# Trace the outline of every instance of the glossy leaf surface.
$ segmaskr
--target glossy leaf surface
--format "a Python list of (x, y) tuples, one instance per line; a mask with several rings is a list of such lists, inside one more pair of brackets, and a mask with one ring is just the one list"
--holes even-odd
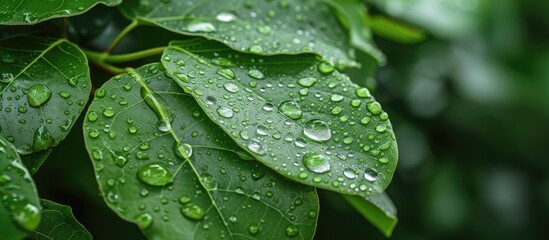
[(29, 232), (34, 230), (39, 226), (41, 215), (39, 202), (36, 189), (30, 174), (23, 165), (14, 146), (4, 138), (0, 136), (0, 197), (1, 201), (0, 212), (0, 219), (2, 239), (21, 239)]
[(35, 174), (41, 166), (51, 153), (52, 149), (51, 148), (46, 150), (21, 157), (22, 161), (28, 170), (31, 174)]
[(397, 211), (391, 200), (386, 193), (381, 193), (364, 197), (348, 195), (342, 195), (361, 215), (367, 219), (382, 232), (385, 236), (390, 237), (394, 228), (396, 225), (398, 220), (397, 216)]
[(397, 161), (397, 148), (394, 134), (387, 115), (366, 88), (362, 88), (351, 82), (349, 78), (335, 70), (333, 66), (311, 55), (262, 57), (237, 53), (215, 42), (198, 39), (184, 42), (174, 42), (164, 53), (162, 61), (168, 72), (185, 91), (193, 95), (212, 120), (220, 126), (244, 149), (272, 169), (298, 182), (339, 192), (363, 196), (383, 191), (391, 180)]
[(16, 146), (19, 153), (24, 155), (45, 150), (57, 145), (66, 136), (88, 100), (90, 91), (90, 82), (89, 71), (86, 58), (79, 48), (63, 39), (40, 38), (27, 36), (20, 36), (0, 40), (0, 112), (0, 133)]
[(315, 52), (330, 61), (337, 62), (342, 66), (354, 65), (354, 54), (348, 35), (339, 22), (333, 9), (323, 1), (299, 0), (251, 1), (240, 0), (236, 1), (173, 1), (151, 0), (144, 1), (130, 0), (124, 2), (121, 6), (123, 13), (129, 18), (157, 25), (172, 31), (188, 35), (202, 36), (222, 42), (235, 50), (262, 55), (308, 53)]
[(220, 128), (210, 121), (191, 96), (185, 93), (173, 80), (168, 77), (160, 64), (151, 64), (113, 78), (96, 91), (96, 96), (88, 111), (84, 126), (86, 146), (93, 162), (100, 189), (107, 204), (125, 220), (136, 223), (150, 239), (284, 239), (290, 237), (297, 239), (313, 239), (318, 211), (318, 199), (314, 188), (304, 186), (284, 178), (255, 161), (251, 160), (251, 156), (237, 146)]
[(36, 230), (27, 237), (27, 239), (36, 240), (91, 240), (92, 238), (90, 234), (76, 219), (72, 212), (72, 209), (68, 206), (54, 202), (42, 198), (40, 201), (42, 208), (42, 219), (40, 224)]
[(97, 4), (103, 4), (109, 6), (113, 6), (121, 3), (123, 0), (80, 0), (76, 1), (68, 0), (50, 0), (46, 1), (24, 0), (3, 0), (0, 6), (0, 24), (14, 25), (29, 24), (34, 24), (48, 19), (60, 17), (67, 17), (81, 14)]

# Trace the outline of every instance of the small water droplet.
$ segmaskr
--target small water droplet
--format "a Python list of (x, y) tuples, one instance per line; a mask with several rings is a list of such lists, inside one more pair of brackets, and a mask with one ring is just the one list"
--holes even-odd
[(109, 118), (114, 116), (116, 112), (115, 111), (112, 107), (108, 107), (104, 109), (102, 113), (103, 113), (104, 116)]
[(52, 136), (45, 126), (43, 125), (36, 129), (34, 133), (33, 144), (33, 150), (35, 151), (39, 151), (44, 150), (50, 147), (54, 144), (54, 140)]
[(223, 85), (224, 89), (228, 91), (228, 92), (235, 93), (239, 91), (240, 90), (237, 84), (236, 83), (228, 82)]
[(371, 95), (368, 89), (366, 88), (360, 88), (356, 89), (355, 93), (358, 97), (363, 98), (367, 98), (371, 97)]
[(234, 113), (230, 108), (224, 107), (218, 107), (220, 108), (216, 108), (218, 109), (216, 110), (219, 115), (226, 118), (230, 118), (233, 117)]
[(333, 94), (330, 98), (331, 101), (335, 102), (339, 102), (343, 100), (345, 98), (342, 96), (337, 94)]
[(192, 220), (201, 220), (205, 217), (206, 213), (200, 206), (193, 204), (188, 203), (182, 207), (181, 208), (181, 212), (183, 215), (184, 216)]
[(304, 87), (310, 87), (316, 83), (319, 80), (313, 77), (304, 77), (306, 78), (302, 78), (297, 81), (298, 84)]
[(303, 113), (300, 106), (297, 102), (290, 100), (282, 102), (279, 106), (279, 110), (284, 114), (291, 119), (296, 120), (301, 118)]
[(253, 78), (259, 80), (264, 79), (264, 74), (260, 71), (256, 69), (252, 69), (248, 71), (248, 75)]
[(364, 178), (368, 181), (372, 182), (378, 179), (378, 174), (376, 170), (372, 168), (369, 168), (365, 170), (364, 174)]
[(258, 45), (252, 45), (251, 47), (250, 45), (249, 52), (251, 53), (258, 54), (262, 54), (264, 52), (262, 46)]
[(237, 19), (237, 18), (234, 14), (227, 12), (220, 12), (216, 17), (217, 20), (221, 22), (231, 22)]
[(233, 71), (232, 70), (227, 68), (222, 68), (224, 69), (219, 69), (217, 72), (217, 73), (226, 78), (230, 80), (233, 79), (235, 79), (235, 75)]
[(143, 213), (139, 215), (135, 218), (135, 219), (139, 228), (144, 229), (146, 229), (152, 225), (153, 221), (152, 215), (148, 213)]
[(367, 104), (367, 108), (372, 114), (377, 115), (381, 113), (382, 111), (381, 105), (377, 102), (370, 102), (368, 103)]
[(217, 190), (218, 185), (213, 176), (209, 174), (204, 174), (200, 177), (203, 185), (207, 190), (212, 191)]
[(307, 168), (313, 172), (318, 173), (323, 173), (328, 172), (331, 168), (329, 161), (329, 158), (321, 154), (313, 153), (309, 153), (303, 156), (303, 163)]
[(30, 106), (36, 108), (41, 106), (45, 104), (51, 97), (52, 93), (50, 89), (46, 86), (42, 84), (35, 84), (29, 88), (27, 95), (27, 99)]
[(313, 120), (308, 121), (305, 125), (303, 129), (303, 133), (309, 138), (316, 141), (326, 141), (330, 139), (331, 137), (331, 132), (330, 128), (326, 122), (317, 119), (313, 119)]
[(186, 31), (193, 32), (215, 32), (216, 30), (215, 26), (212, 24), (208, 22), (191, 22), (193, 23), (189, 23), (185, 28)]
[(140, 167), (137, 173), (137, 176), (139, 180), (149, 185), (154, 186), (164, 186), (172, 182), (173, 182), (173, 176), (169, 169), (169, 166), (161, 162), (151, 162)]
[(6, 54), (1, 57), (0, 61), (5, 64), (11, 64), (15, 62), (16, 60), (17, 59), (13, 56), (9, 54)]
[(296, 138), (294, 143), (297, 147), (301, 148), (305, 148), (307, 145), (307, 143), (305, 139), (301, 137), (297, 137), (299, 138)]
[(294, 237), (298, 235), (299, 233), (299, 228), (295, 225), (291, 225), (286, 228), (286, 233), (287, 237)]
[(186, 159), (188, 159), (192, 154), (192, 146), (189, 144), (188, 143), (176, 142), (173, 147), (173, 149), (176, 155), (181, 158)]
[(265, 155), (266, 151), (264, 147), (259, 140), (255, 139), (252, 139), (247, 145), (248, 149), (254, 153), (258, 155)]
[(12, 216), (16, 223), (24, 229), (28, 231), (34, 231), (40, 223), (41, 216), (39, 208), (33, 204), (29, 203), (18, 203), (12, 205), (13, 209), (12, 212)]
[(335, 69), (333, 63), (325, 61), (323, 61), (318, 65), (318, 69), (321, 73), (326, 74), (333, 72)]
[(268, 102), (264, 104), (262, 108), (263, 110), (268, 111), (268, 112), (273, 110), (274, 109), (274, 105), (271, 103)]
[(356, 174), (354, 171), (355, 170), (349, 169), (345, 169), (343, 173), (344, 176), (350, 179), (355, 179), (357, 175)]
[(258, 234), (260, 230), (259, 226), (255, 225), (251, 225), (248, 230), (250, 231), (248, 232), (252, 235), (256, 235)]

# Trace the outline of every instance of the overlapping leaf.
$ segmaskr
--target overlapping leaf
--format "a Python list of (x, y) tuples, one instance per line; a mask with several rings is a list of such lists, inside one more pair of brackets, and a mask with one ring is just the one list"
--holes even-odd
[(49, 19), (59, 17), (67, 17), (81, 14), (97, 4), (103, 4), (109, 6), (119, 5), (123, 0), (80, 0), (76, 1), (66, 0), (50, 0), (46, 1), (24, 0), (3, 0), (0, 6), (0, 24), (16, 25), (27, 24), (34, 24)]
[(236, 1), (196, 1), (130, 0), (124, 2), (121, 6), (122, 12), (129, 18), (157, 25), (172, 31), (188, 35), (199, 35), (222, 42), (236, 50), (262, 55), (309, 53), (313, 52), (321, 55), (327, 60), (339, 63), (343, 66), (354, 65), (354, 55), (350, 40), (345, 30), (338, 21), (334, 10), (323, 1), (297, 0), (251, 1), (240, 0)]
[(389, 238), (392, 234), (392, 232), (397, 223), (398, 219), (396, 215), (397, 211), (395, 207), (390, 199), (386, 193), (381, 193), (364, 197), (348, 195), (343, 195), (344, 197), (360, 214), (367, 219), (375, 226), (385, 235)]
[(353, 83), (344, 75), (336, 71), (333, 66), (310, 55), (265, 57), (237, 53), (214, 41), (194, 40), (185, 42), (174, 42), (164, 53), (162, 61), (169, 75), (173, 77), (184, 90), (192, 95), (213, 121), (223, 128), (239, 145), (272, 169), (290, 178), (302, 183), (344, 193), (365, 196), (372, 193), (382, 192), (390, 182), (397, 163), (397, 150), (395, 138), (388, 116), (365, 88), (360, 87)]
[(40, 167), (48, 157), (52, 150), (51, 148), (46, 150), (21, 157), (22, 161), (29, 171), (32, 174), (36, 173)]
[(29, 173), (23, 165), (14, 146), (0, 135), (0, 199), (1, 203), (0, 210), (0, 226), (3, 239), (21, 239), (29, 232), (34, 230), (39, 226), (41, 215), (39, 201), (37, 196), (37, 192), (32, 179)]
[(76, 46), (63, 39), (40, 38), (28, 36), (17, 36), (0, 40), (0, 112), (0, 133), (16, 146), (20, 154), (28, 154), (45, 150), (57, 145), (66, 136), (88, 100), (91, 87), (88, 67), (86, 57)]
[(152, 64), (116, 77), (96, 91), (96, 98), (89, 108), (84, 125), (86, 145), (92, 159), (99, 185), (107, 204), (123, 218), (139, 225), (150, 239), (282, 239), (290, 237), (297, 239), (313, 239), (318, 211), (318, 200), (314, 188), (298, 184), (282, 177), (255, 161), (247, 161), (251, 156), (241, 149), (218, 127), (210, 121), (193, 99), (168, 77), (160, 64)]
[(42, 213), (42, 219), (40, 224), (36, 230), (27, 237), (27, 239), (34, 240), (91, 240), (92, 238), (90, 234), (76, 219), (72, 212), (72, 209), (68, 206), (64, 205), (44, 199), (41, 199)]

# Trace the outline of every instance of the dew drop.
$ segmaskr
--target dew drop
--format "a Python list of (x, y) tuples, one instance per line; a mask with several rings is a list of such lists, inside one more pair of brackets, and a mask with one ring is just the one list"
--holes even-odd
[(230, 82), (223, 84), (224, 89), (228, 91), (228, 92), (235, 93), (239, 91), (240, 90), (237, 84)]
[(287, 237), (294, 237), (298, 235), (299, 233), (299, 228), (295, 225), (291, 225), (286, 228), (286, 233)]
[(310, 87), (316, 83), (319, 80), (313, 77), (304, 77), (306, 78), (302, 78), (297, 81), (298, 84), (304, 87)]
[(222, 68), (224, 69), (220, 69), (216, 72), (220, 75), (230, 80), (233, 79), (235, 79), (235, 75), (233, 71), (232, 70), (227, 68)]
[(193, 32), (215, 32), (216, 30), (215, 26), (213, 24), (206, 22), (195, 22), (188, 24), (185, 28), (186, 31)]
[(372, 182), (378, 179), (378, 174), (376, 170), (372, 168), (369, 168), (365, 170), (364, 174), (364, 178), (368, 181)]
[(252, 45), (251, 47), (250, 45), (249, 52), (251, 53), (258, 54), (262, 54), (264, 52), (262, 47), (259, 45)]
[(216, 104), (217, 101), (215, 97), (211, 96), (207, 96), (205, 100), (205, 103), (208, 105), (212, 105)]
[(339, 102), (343, 100), (345, 98), (342, 96), (337, 94), (333, 94), (330, 98), (331, 101), (335, 102)]
[(248, 73), (249, 76), (255, 79), (262, 80), (260, 79), (264, 79), (264, 74), (260, 71), (256, 69), (251, 69), (253, 70), (249, 70)]
[(148, 213), (142, 213), (135, 218), (136, 222), (140, 229), (146, 229), (152, 225), (153, 221), (152, 215)]
[(139, 168), (137, 172), (137, 176), (140, 181), (149, 185), (154, 186), (164, 186), (172, 182), (173, 182), (173, 176), (169, 169), (169, 166), (161, 162), (150, 162), (152, 163), (145, 164)]
[(30, 106), (36, 108), (41, 106), (45, 104), (51, 97), (52, 93), (50, 89), (46, 86), (42, 84), (35, 84), (28, 89), (27, 98), (27, 100)]
[(1, 62), (5, 64), (11, 64), (15, 62), (16, 60), (17, 59), (13, 56), (9, 54), (4, 54), (6, 55), (3, 55), (0, 59)]
[(313, 119), (313, 120), (308, 121), (305, 125), (303, 129), (303, 133), (309, 138), (315, 141), (326, 141), (330, 139), (331, 137), (331, 131), (328, 125), (328, 124), (323, 121), (317, 119)]
[(356, 174), (354, 171), (355, 170), (349, 169), (345, 169), (343, 173), (344, 176), (350, 179), (355, 179), (357, 175)]
[(318, 173), (323, 173), (328, 172), (331, 168), (329, 161), (329, 158), (321, 154), (313, 153), (309, 153), (303, 156), (303, 163), (307, 168), (313, 172)]
[(33, 204), (29, 203), (19, 203), (13, 205), (12, 216), (16, 223), (24, 229), (28, 231), (34, 231), (39, 224), (41, 216), (39, 208)]
[(200, 207), (197, 205), (188, 203), (182, 207), (181, 208), (181, 212), (183, 215), (184, 216), (192, 220), (200, 220), (204, 218), (206, 214), (206, 212)]
[(259, 226), (255, 225), (251, 225), (248, 230), (250, 231), (248, 232), (252, 235), (256, 235), (258, 234), (260, 230)]
[(334, 67), (333, 63), (325, 61), (323, 61), (318, 65), (318, 69), (321, 73), (326, 74), (330, 73), (334, 71)]
[(259, 140), (255, 139), (252, 139), (247, 145), (248, 149), (254, 153), (258, 155), (265, 155), (266, 151), (264, 147)]
[(54, 140), (52, 136), (45, 126), (43, 125), (36, 129), (34, 133), (33, 144), (33, 150), (35, 151), (39, 151), (44, 150), (50, 147), (54, 144)]
[(377, 102), (370, 102), (368, 103), (367, 104), (367, 108), (372, 114), (377, 115), (381, 113), (382, 111), (381, 105)]
[(366, 98), (371, 97), (371, 95), (368, 89), (366, 88), (359, 88), (355, 90), (355, 93), (358, 97), (362, 98)]
[(234, 113), (230, 108), (224, 107), (218, 107), (220, 108), (216, 108), (218, 109), (216, 110), (218, 114), (222, 117), (229, 118), (233, 117)]
[(104, 109), (102, 113), (103, 113), (104, 116), (109, 118), (114, 116), (115, 115), (115, 111), (112, 107), (108, 107)]
[(279, 110), (284, 114), (291, 119), (296, 120), (301, 118), (303, 113), (300, 106), (297, 102), (290, 100), (282, 102), (279, 106)]
[(227, 12), (220, 12), (216, 17), (217, 20), (221, 22), (231, 22), (237, 19), (237, 18), (234, 14)]
[(307, 145), (307, 143), (305, 139), (301, 137), (297, 137), (299, 138), (296, 138), (294, 143), (297, 147), (301, 148), (305, 148)]
[(173, 149), (176, 155), (181, 158), (184, 159), (188, 159), (192, 154), (192, 146), (189, 144), (188, 143), (176, 142), (173, 147)]
[(272, 111), (274, 108), (273, 104), (268, 102), (269, 103), (265, 103), (262, 108), (263, 110), (268, 111)]

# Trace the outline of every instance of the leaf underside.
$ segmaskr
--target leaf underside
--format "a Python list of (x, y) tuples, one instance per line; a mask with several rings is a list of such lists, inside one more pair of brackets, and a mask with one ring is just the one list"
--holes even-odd
[(25, 36), (18, 36), (0, 40), (0, 112), (0, 133), (16, 146), (19, 153), (24, 155), (45, 150), (57, 145), (69, 132), (88, 100), (91, 87), (87, 60), (83, 53), (74, 45), (66, 40)]
[(222, 42), (234, 50), (262, 55), (316, 53), (329, 61), (335, 62), (342, 66), (354, 66), (354, 51), (350, 44), (350, 40), (334, 13), (334, 9), (323, 1), (312, 0), (255, 1), (215, 1), (211, 0), (201, 1), (170, 1), (154, 0), (148, 1), (130, 0), (124, 2), (120, 7), (123, 14), (128, 18), (156, 25), (175, 32), (187, 35), (202, 36)]
[(2, 4), (0, 6), (0, 24), (13, 25), (32, 24), (53, 18), (74, 16), (81, 14), (100, 3), (109, 6), (114, 6), (120, 4), (123, 0), (80, 0), (76, 1), (58, 0), (39, 1), (31, 0), (2, 0)]
[[(113, 78), (96, 91), (96, 96), (88, 111), (84, 126), (86, 146), (93, 162), (100, 189), (107, 204), (125, 220), (138, 224), (150, 239), (286, 239), (288, 232), (297, 239), (312, 239), (316, 226), (318, 207), (318, 200), (315, 189), (283, 178), (256, 161), (246, 161), (250, 156), (240, 149), (222, 130), (209, 120), (193, 99), (168, 77), (160, 64), (150, 64)], [(140, 177), (151, 163), (162, 167), (166, 174), (145, 180)], [(191, 147), (190, 159), (185, 157), (178, 147), (187, 144)], [(173, 179), (165, 178), (173, 174)]]
[(397, 163), (397, 147), (394, 134), (387, 115), (365, 88), (361, 88), (331, 66), (312, 55), (280, 56), (260, 56), (238, 53), (214, 41), (198, 40), (173, 42), (163, 55), (162, 62), (167, 71), (187, 93), (191, 94), (210, 118), (235, 140), (239, 145), (267, 166), (285, 176), (302, 183), (342, 193), (365, 196), (374, 193), (382, 192), (390, 182)]
[(42, 221), (36, 230), (27, 237), (27, 239), (34, 240), (51, 240), (55, 239), (64, 240), (90, 240), (93, 238), (90, 234), (76, 219), (72, 212), (72, 209), (68, 206), (54, 202), (45, 199), (41, 199), (42, 213)]
[(392, 202), (386, 193), (381, 193), (368, 196), (363, 198), (359, 196), (343, 195), (344, 198), (364, 217), (371, 223), (379, 229), (386, 237), (390, 237), (392, 234), (392, 232), (398, 221), (396, 209)]

